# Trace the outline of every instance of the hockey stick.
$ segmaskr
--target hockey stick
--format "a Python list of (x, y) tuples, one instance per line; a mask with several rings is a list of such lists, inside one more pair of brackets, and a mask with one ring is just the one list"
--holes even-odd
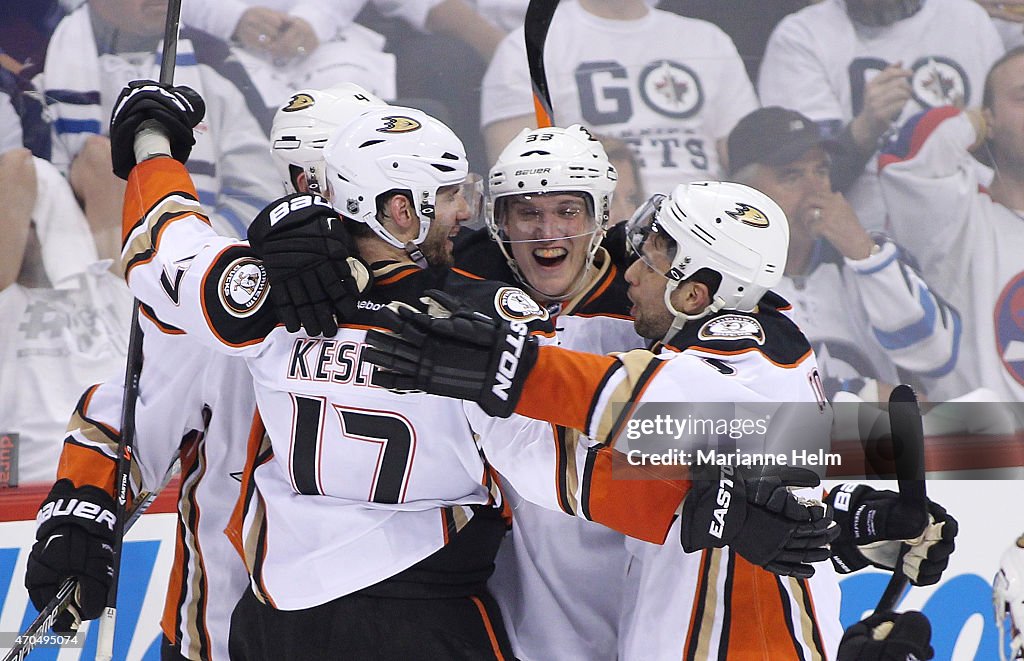
[(544, 48), (549, 28), (559, 0), (530, 0), (526, 13), (524, 24), (526, 52), (531, 81), (536, 119), (538, 128), (553, 126), (553, 113), (544, 65)]
[[(17, 644), (10, 649), (2, 661), (22, 661), (28, 654), (41, 641), (39, 637), (51, 628), (58, 617), (67, 609), (77, 587), (77, 579), (71, 576), (62, 583), (56, 594), (24, 631), (19, 635)], [(129, 530), (139, 518), (148, 508), (176, 471), (171, 470), (167, 475), (162, 485), (154, 492), (143, 492), (138, 495), (137, 501), (124, 525), (125, 531)]]
[[(124, 531), (124, 516), (129, 489), (131, 461), (135, 434), (135, 410), (143, 359), (142, 347), (143, 337), (139, 319), (140, 304), (137, 298), (133, 305), (132, 323), (127, 356), (120, 442), (118, 452), (118, 467), (115, 485), (117, 512), (115, 524), (112, 562), (113, 574), (107, 597), (107, 604), (99, 621), (96, 661), (111, 661), (113, 653), (113, 641), (116, 622), (116, 606), (120, 569), (120, 560)], [(168, 0), (159, 77), (159, 83), (168, 84), (173, 82), (176, 59), (181, 6), (181, 0)]]
[[(889, 412), (893, 452), (899, 488), (899, 503), (895, 506), (907, 512), (920, 512), (924, 522), (922, 533), (928, 524), (928, 503), (926, 494), (923, 427), (919, 406), (913, 389), (906, 385), (898, 385), (889, 397)], [(875, 613), (892, 612), (903, 595), (910, 581), (902, 571), (902, 554), (875, 609)]]

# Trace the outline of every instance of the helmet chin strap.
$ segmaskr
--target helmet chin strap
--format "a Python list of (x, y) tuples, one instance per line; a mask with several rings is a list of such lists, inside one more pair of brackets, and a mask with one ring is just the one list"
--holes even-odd
[(721, 296), (714, 296), (713, 301), (698, 314), (687, 314), (675, 308), (671, 301), (671, 295), (683, 282), (670, 280), (665, 283), (664, 302), (666, 307), (674, 316), (673, 322), (661, 340), (661, 344), (668, 344), (670, 340), (678, 334), (686, 323), (703, 318), (717, 312), (723, 308), (726, 302)]
[(404, 249), (412, 261), (421, 269), (425, 269), (429, 266), (425, 256), (418, 245), (410, 241), (405, 244)]

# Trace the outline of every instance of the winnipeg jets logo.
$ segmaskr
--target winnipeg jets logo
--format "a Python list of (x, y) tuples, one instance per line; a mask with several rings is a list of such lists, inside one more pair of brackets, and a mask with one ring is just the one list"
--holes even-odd
[(196, 255), (193, 255), (176, 261), (171, 265), (174, 271), (169, 271), (166, 265), (160, 276), (160, 284), (165, 293), (175, 306), (179, 306), (180, 292), (180, 284)]
[(644, 102), (659, 113), (677, 119), (684, 119), (695, 115), (703, 106), (703, 91), (696, 73), (685, 65), (668, 60), (661, 60), (648, 65), (640, 74), (639, 89)]
[(729, 211), (725, 213), (734, 219), (751, 226), (761, 228), (765, 228), (769, 226), (769, 221), (766, 215), (758, 209), (744, 203), (736, 203), (736, 209)]
[(923, 108), (937, 107), (947, 105), (963, 107), (969, 97), (969, 84), (965, 73), (958, 63), (945, 57), (932, 56), (919, 59), (913, 64), (911, 82), (913, 97)]
[(381, 119), (385, 121), (384, 126), (375, 130), (384, 133), (405, 133), (417, 130), (421, 127), (421, 123), (414, 119), (404, 116), (388, 116)]
[(1024, 272), (1021, 272), (1006, 285), (997, 301), (994, 312), (996, 345), (1002, 364), (1012, 378), (1020, 384), (1024, 384)]
[(311, 95), (304, 93), (298, 93), (293, 95), (287, 104), (282, 108), (282, 112), (295, 112), (315, 105), (315, 100)]

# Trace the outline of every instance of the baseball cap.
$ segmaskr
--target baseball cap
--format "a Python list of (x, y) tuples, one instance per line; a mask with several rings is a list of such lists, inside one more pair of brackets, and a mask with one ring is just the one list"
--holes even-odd
[(758, 108), (741, 119), (729, 134), (727, 141), (730, 175), (752, 163), (761, 163), (772, 166), (786, 165), (796, 160), (812, 147), (820, 146), (830, 151), (837, 147), (835, 143), (822, 137), (819, 127), (811, 120), (799, 112), (776, 106)]

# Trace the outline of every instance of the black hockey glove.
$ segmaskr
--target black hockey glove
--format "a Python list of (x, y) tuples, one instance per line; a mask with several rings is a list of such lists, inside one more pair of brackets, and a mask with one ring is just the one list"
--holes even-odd
[(395, 390), (419, 390), (434, 394), (477, 402), (487, 414), (498, 417), (507, 417), (513, 413), (527, 376), (537, 357), (537, 345), (525, 323), (500, 321), (462, 305), (458, 300), (438, 290), (428, 290), (422, 300), (430, 306), (427, 313), (417, 312), (408, 307), (400, 307), (397, 312), (385, 309), (381, 322), (394, 333), (371, 331), (367, 334), (368, 347), (362, 354), (364, 359), (378, 366), (372, 377), (372, 384)]
[(870, 565), (892, 571), (899, 563), (912, 584), (920, 586), (932, 585), (940, 580), (955, 546), (954, 539), (958, 531), (958, 523), (943, 507), (929, 500), (927, 526), (922, 533), (923, 522), (919, 511), (907, 512), (902, 508), (898, 494), (892, 491), (878, 491), (867, 485), (843, 484), (831, 490), (824, 501), (834, 509), (834, 517), (840, 528), (840, 535), (832, 545), (833, 563), (839, 573), (849, 573)]
[(38, 512), (36, 541), (28, 558), (25, 582), (30, 598), (37, 609), (42, 610), (54, 596), (65, 579), (73, 576), (78, 579), (78, 586), (68, 610), (57, 619), (53, 630), (66, 631), (77, 629), (78, 621), (94, 619), (100, 616), (105, 606), (113, 571), (112, 564), (115, 509), (113, 497), (93, 485), (74, 488), (70, 480), (62, 479), (55, 484)]
[(370, 287), (370, 269), (355, 257), (351, 238), (339, 216), (325, 199), (315, 194), (299, 193), (283, 197), (264, 208), (248, 228), (248, 239), (251, 247), (264, 264), (270, 285), (270, 297), (282, 321), (289, 332), (297, 332), (301, 326), (309, 335), (333, 337), (337, 333), (338, 319), (352, 318), (359, 295)]
[(929, 621), (921, 612), (909, 611), (904, 613), (887, 613), (875, 614), (853, 625), (845, 632), (838, 650), (837, 661), (926, 661), (934, 657), (934, 651), (930, 644), (931, 628)]
[(806, 469), (784, 466), (719, 466), (704, 464), (691, 467), (692, 488), (683, 502), (681, 536), (682, 547), (686, 552), (729, 546), (746, 560), (776, 574), (808, 578), (815, 573), (810, 563), (822, 561), (829, 557), (827, 545), (838, 532), (827, 510), (820, 502), (796, 498), (787, 487), (816, 487), (820, 481), (816, 474)]
[(185, 164), (195, 142), (193, 129), (205, 116), (205, 103), (198, 93), (186, 86), (173, 86), (146, 80), (131, 81), (122, 91), (114, 105), (109, 131), (113, 171), (116, 176), (126, 180), (136, 163), (135, 150), (135, 136), (140, 125), (147, 120), (153, 120), (160, 124), (169, 139), (172, 157)]

